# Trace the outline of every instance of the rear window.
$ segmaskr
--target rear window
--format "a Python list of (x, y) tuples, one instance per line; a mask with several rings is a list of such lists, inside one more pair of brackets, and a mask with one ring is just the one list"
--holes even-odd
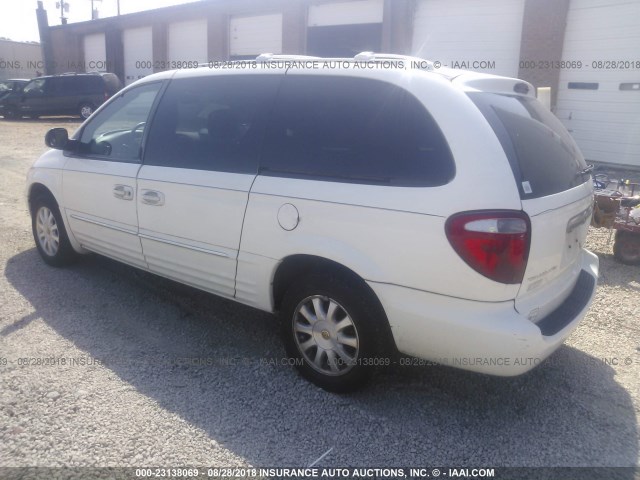
[(468, 93), (471, 99), (481, 111), (495, 132), (508, 158), (520, 191), (521, 198), (526, 199), (537, 198), (555, 194), (577, 186), (588, 180), (589, 175), (582, 173), (587, 166), (575, 142), (563, 125), (550, 111), (534, 98), (488, 93)]

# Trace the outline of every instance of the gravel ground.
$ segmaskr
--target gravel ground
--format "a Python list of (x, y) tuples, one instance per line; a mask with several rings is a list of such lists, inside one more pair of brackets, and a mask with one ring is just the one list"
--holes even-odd
[[(442, 367), (396, 368), (381, 373), (373, 385), (361, 392), (343, 396), (329, 394), (300, 379), (292, 368), (277, 363), (283, 356), (275, 320), (268, 315), (93, 255), (67, 270), (46, 267), (34, 248), (23, 192), (26, 172), (35, 158), (45, 150), (42, 139), (48, 127), (65, 126), (72, 131), (79, 123), (69, 120), (0, 122), (0, 246), (0, 466), (306, 466), (331, 449), (318, 466), (638, 466), (638, 422), (640, 401), (640, 270), (614, 262), (607, 231), (591, 231), (588, 246), (600, 256), (602, 273), (595, 303), (586, 319), (560, 350), (541, 366), (518, 378), (495, 378)], [(55, 365), (19, 365), (23, 358), (53, 358)]]

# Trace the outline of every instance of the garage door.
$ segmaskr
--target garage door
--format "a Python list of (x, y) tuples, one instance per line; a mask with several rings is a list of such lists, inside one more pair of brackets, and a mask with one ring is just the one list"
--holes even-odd
[(144, 28), (128, 29), (123, 31), (125, 86), (149, 74), (153, 73), (153, 67), (152, 27), (142, 27)]
[(586, 158), (593, 161), (640, 166), (640, 3), (626, 0), (572, 0), (570, 4), (562, 59), (582, 62), (582, 68), (561, 71), (556, 114), (572, 133)]
[(524, 0), (418, 0), (414, 23), (412, 53), (420, 57), (440, 62), (445, 66), (501, 75), (517, 77), (518, 73), (524, 4)]
[(277, 54), (282, 53), (282, 14), (272, 14), (271, 15), (232, 17), (230, 20), (229, 32), (230, 30), (230, 56), (232, 59), (251, 58), (263, 53), (273, 53)]
[(85, 71), (87, 72), (94, 71), (100, 71), (102, 72), (107, 71), (106, 58), (106, 51), (105, 36), (102, 32), (101, 34), (84, 35), (83, 45), (84, 51)]
[(208, 59), (208, 48), (207, 21), (206, 20), (199, 20), (173, 23), (169, 25), (168, 32), (168, 56), (170, 61), (207, 63)]
[(308, 25), (311, 27), (323, 26), (344, 25), (382, 23), (383, 19), (383, 0), (361, 0), (357, 1), (312, 5), (309, 7), (308, 18)]
[(361, 0), (357, 1), (328, 3), (310, 6), (308, 11), (307, 54), (324, 57), (351, 57), (363, 51), (380, 51), (382, 42), (382, 28), (384, 5), (383, 0)]

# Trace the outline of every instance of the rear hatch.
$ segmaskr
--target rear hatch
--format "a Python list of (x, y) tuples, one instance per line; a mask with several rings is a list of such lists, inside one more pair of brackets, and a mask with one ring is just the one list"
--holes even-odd
[(592, 211), (593, 195), (592, 184), (586, 163), (573, 139), (558, 119), (534, 97), (526, 95), (480, 92), (476, 91), (467, 93), (492, 127), (501, 143), (507, 156), (520, 193), (523, 211), (529, 215), (531, 222), (531, 241), (527, 267), (515, 303), (516, 310), (534, 321), (539, 320), (559, 306), (568, 296), (576, 283), (581, 270), (581, 253), (586, 237)]

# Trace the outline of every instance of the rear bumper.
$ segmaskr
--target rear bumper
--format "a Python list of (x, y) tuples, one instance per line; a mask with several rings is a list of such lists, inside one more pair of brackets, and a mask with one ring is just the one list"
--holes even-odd
[(595, 294), (599, 264), (598, 257), (583, 249), (581, 261), (582, 272), (568, 298), (556, 309), (535, 324), (515, 310), (513, 301), (489, 303), (466, 300), (391, 285), (369, 282), (370, 286), (377, 294), (387, 314), (396, 346), (401, 353), (455, 367), (478, 372), (502, 376), (518, 375), (534, 368), (558, 348), (577, 326), (586, 314)]

